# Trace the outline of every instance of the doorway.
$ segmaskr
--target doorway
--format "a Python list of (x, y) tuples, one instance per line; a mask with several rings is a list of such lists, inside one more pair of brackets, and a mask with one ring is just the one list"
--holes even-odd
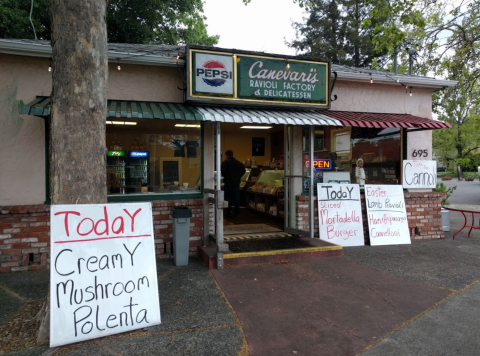
[(284, 194), (283, 183), (284, 169), (284, 125), (263, 125), (228, 123), (221, 123), (220, 142), (221, 161), (225, 160), (225, 153), (228, 149), (233, 151), (234, 158), (244, 164), (246, 172), (242, 178), (239, 186), (240, 198), (240, 214), (236, 216), (229, 216), (228, 210), (224, 208), (224, 236), (264, 234), (282, 232), (284, 231), (284, 218), (283, 214)]

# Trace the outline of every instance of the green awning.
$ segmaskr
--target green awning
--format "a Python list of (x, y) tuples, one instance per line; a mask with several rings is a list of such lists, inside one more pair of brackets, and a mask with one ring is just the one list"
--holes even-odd
[[(204, 116), (195, 108), (178, 103), (153, 102), (114, 100), (107, 100), (106, 118), (128, 118), (151, 119), (164, 119), (187, 120), (202, 121)], [(48, 117), (51, 113), (51, 101), (50, 97), (39, 97), (31, 102), (20, 107), (21, 114), (43, 117)]]

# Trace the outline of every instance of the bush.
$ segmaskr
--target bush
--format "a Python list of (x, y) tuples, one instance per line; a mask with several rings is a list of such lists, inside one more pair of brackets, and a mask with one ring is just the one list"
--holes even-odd
[(441, 204), (442, 206), (451, 204), (448, 202), (448, 198), (452, 195), (453, 191), (456, 190), (457, 186), (455, 186), (447, 188), (445, 184), (440, 182), (441, 183), (437, 183), (437, 185), (435, 189), (432, 190), (435, 192), (445, 193), (446, 194), (444, 198), (442, 198)]

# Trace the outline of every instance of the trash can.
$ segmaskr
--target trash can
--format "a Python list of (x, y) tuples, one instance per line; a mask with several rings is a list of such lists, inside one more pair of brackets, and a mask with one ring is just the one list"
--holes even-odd
[(174, 262), (176, 266), (188, 265), (189, 249), (189, 242), (190, 220), (192, 214), (191, 210), (187, 207), (183, 206), (173, 207), (173, 242)]
[(443, 231), (450, 231), (450, 211), (442, 207), (441, 210), (441, 218)]

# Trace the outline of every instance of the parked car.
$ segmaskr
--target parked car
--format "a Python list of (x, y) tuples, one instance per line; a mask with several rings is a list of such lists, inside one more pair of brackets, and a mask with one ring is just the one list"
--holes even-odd
[(444, 166), (438, 166), (437, 168), (437, 172), (444, 172), (446, 171), (446, 167)]

